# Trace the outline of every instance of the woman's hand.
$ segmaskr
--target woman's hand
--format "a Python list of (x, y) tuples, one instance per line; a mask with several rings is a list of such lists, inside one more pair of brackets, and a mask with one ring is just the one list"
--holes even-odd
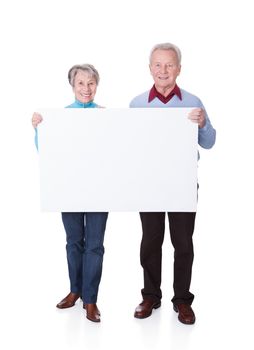
[(32, 124), (34, 128), (37, 128), (38, 124), (42, 122), (43, 118), (42, 117), (39, 113), (35, 112), (34, 111), (32, 118)]

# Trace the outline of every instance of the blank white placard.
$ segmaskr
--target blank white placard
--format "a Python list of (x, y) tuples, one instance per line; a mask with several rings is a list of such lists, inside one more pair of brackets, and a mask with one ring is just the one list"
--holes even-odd
[(43, 117), (43, 121), (38, 127), (40, 169), (41, 207), (42, 211), (78, 212), (99, 211), (196, 211), (197, 199), (197, 126), (187, 118), (190, 108), (169, 108), (81, 109), (44, 109), (39, 111)]

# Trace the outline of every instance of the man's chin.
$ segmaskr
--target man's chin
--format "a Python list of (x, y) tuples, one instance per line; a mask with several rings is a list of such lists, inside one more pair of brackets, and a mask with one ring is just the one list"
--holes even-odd
[(172, 86), (165, 82), (166, 83), (160, 82), (159, 83), (155, 85), (157, 87), (161, 89), (171, 89), (172, 87)]

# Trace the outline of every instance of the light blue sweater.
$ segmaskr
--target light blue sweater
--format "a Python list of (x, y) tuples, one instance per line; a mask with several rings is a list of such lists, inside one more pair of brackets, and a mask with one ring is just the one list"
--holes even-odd
[[(197, 97), (182, 89), (180, 89), (182, 97), (182, 101), (176, 94), (165, 104), (158, 99), (157, 97), (150, 102), (148, 101), (150, 90), (143, 93), (137, 96), (132, 100), (130, 104), (130, 108), (160, 108), (181, 107), (200, 108), (205, 109), (200, 99)], [(216, 131), (212, 126), (207, 114), (205, 110), (206, 124), (204, 127), (198, 129), (198, 142), (201, 147), (208, 149), (212, 147), (215, 143), (216, 135)]]

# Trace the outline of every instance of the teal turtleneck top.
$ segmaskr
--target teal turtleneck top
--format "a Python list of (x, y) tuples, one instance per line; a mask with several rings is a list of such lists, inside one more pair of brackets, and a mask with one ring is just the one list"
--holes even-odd
[(92, 101), (91, 101), (87, 103), (83, 103), (77, 100), (75, 100), (75, 102), (70, 105), (66, 106), (66, 108), (98, 108), (98, 105)]

